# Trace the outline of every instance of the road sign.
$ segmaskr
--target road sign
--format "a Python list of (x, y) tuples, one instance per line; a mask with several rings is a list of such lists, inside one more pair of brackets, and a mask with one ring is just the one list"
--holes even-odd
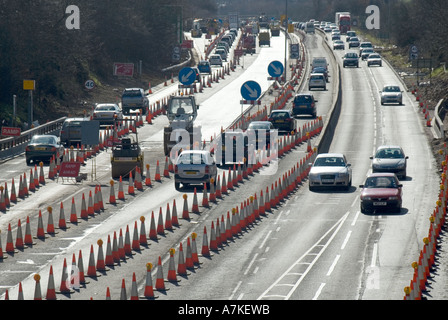
[(1, 130), (1, 135), (4, 136), (20, 136), (21, 134), (21, 128), (15, 127), (2, 127)]
[(271, 77), (279, 77), (283, 74), (284, 70), (283, 64), (279, 61), (273, 61), (269, 64), (268, 68), (268, 72)]
[(196, 79), (196, 72), (191, 68), (187, 67), (180, 70), (178, 77), (180, 82), (184, 85), (188, 86), (192, 84), (193, 84)]
[(254, 101), (257, 100), (260, 96), (262, 91), (260, 86), (257, 82), (253, 81), (247, 81), (242, 85), (241, 90), (241, 94), (244, 100)]
[(132, 63), (114, 63), (114, 76), (127, 76), (132, 77), (134, 73), (134, 64)]
[(61, 168), (58, 174), (59, 177), (77, 177), (79, 174), (81, 162), (62, 162), (61, 164)]
[(290, 44), (290, 59), (300, 59), (300, 49), (299, 44), (295, 43), (297, 44)]
[(85, 83), (85, 88), (89, 90), (93, 89), (95, 86), (95, 82), (92, 80), (87, 80)]

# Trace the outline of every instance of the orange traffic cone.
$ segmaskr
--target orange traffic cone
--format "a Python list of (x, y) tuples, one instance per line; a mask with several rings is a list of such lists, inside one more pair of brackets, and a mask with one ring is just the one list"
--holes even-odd
[(199, 213), (199, 208), (198, 204), (197, 193), (196, 188), (194, 188), (194, 194), (193, 199), (192, 212), (195, 213)]
[(76, 206), (75, 201), (73, 196), (72, 198), (71, 210), (70, 217), (70, 223), (76, 224), (78, 221), (76, 210)]
[(187, 194), (184, 194), (183, 196), (184, 202), (183, 207), (182, 218), (188, 220), (190, 219), (189, 214), (188, 204), (187, 199)]
[(153, 288), (151, 272), (152, 270), (152, 265), (151, 263), (147, 263), (146, 266), (147, 270), (145, 287), (144, 292), (144, 297), (148, 299), (151, 299), (155, 298)]
[(154, 180), (158, 182), (161, 182), (161, 178), (159, 164), (159, 160), (157, 160), (157, 164), (156, 169), (155, 178)]
[(161, 258), (159, 255), (158, 262), (156, 284), (155, 286), (157, 291), (164, 291), (166, 290), (164, 280), (162, 267)]
[(149, 238), (152, 240), (157, 241), (158, 239), (157, 234), (157, 230), (155, 226), (154, 212), (152, 210), (151, 216), (150, 229)]
[(130, 300), (139, 300), (138, 293), (137, 285), (136, 280), (136, 276), (134, 271), (133, 275), (131, 289), (131, 295)]
[(178, 282), (177, 276), (176, 274), (174, 258), (175, 249), (171, 248), (169, 251), (170, 255), (169, 262), (169, 267), (168, 271), (167, 280), (171, 282)]

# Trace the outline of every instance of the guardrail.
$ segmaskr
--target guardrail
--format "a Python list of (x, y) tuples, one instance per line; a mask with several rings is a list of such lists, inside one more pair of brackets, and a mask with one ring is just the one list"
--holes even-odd
[(63, 123), (67, 117), (63, 117), (58, 119), (44, 124), (26, 131), (22, 132), (19, 137), (11, 137), (3, 139), (0, 139), (0, 160), (12, 157), (21, 153), (24, 152), (25, 149), (32, 137), (37, 134), (49, 134), (58, 132), (62, 126)]
[(443, 121), (445, 117), (446, 111), (445, 107), (446, 103), (446, 99), (441, 99), (437, 105), (435, 109), (433, 122), (436, 134), (439, 139), (444, 139), (445, 137), (444, 123)]

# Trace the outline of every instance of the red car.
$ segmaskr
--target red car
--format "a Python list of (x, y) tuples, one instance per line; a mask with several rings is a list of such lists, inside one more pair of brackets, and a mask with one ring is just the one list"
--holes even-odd
[(359, 186), (361, 188), (360, 203), (360, 209), (362, 213), (365, 213), (380, 209), (393, 209), (400, 213), (402, 205), (402, 188), (403, 186), (399, 181), (397, 177), (394, 173), (373, 173), (368, 176), (364, 184)]

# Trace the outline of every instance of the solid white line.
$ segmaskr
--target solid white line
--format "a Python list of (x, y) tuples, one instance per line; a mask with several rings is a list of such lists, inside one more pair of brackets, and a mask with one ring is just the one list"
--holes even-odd
[(337, 255), (335, 258), (335, 259), (329, 269), (326, 275), (329, 276), (330, 276), (334, 269), (340, 257), (340, 255)]
[(322, 291), (322, 290), (325, 285), (325, 283), (321, 283), (321, 284), (318, 289), (313, 298), (311, 299), (313, 300), (317, 300)]

